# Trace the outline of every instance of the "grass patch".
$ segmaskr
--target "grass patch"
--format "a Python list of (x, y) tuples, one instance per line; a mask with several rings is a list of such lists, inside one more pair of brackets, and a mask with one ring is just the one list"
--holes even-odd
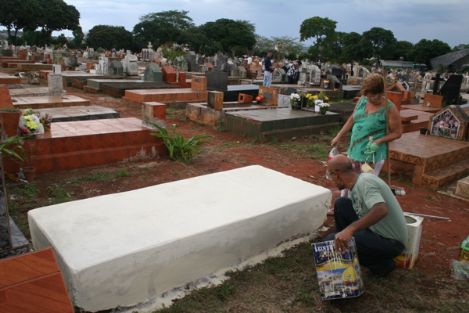
[(69, 181), (69, 183), (74, 184), (78, 183), (91, 182), (111, 182), (124, 177), (129, 177), (130, 175), (127, 169), (118, 169), (118, 170), (110, 172), (108, 171), (104, 172), (104, 171), (93, 173), (89, 175), (84, 176), (75, 178)]
[(13, 189), (12, 192), (13, 195), (18, 196), (24, 200), (28, 201), (33, 200), (36, 198), (39, 192), (37, 186), (33, 183), (28, 183), (18, 186), (19, 187)]
[(323, 141), (317, 142), (312, 144), (303, 142), (292, 141), (290, 142), (277, 144), (282, 149), (287, 150), (296, 154), (302, 157), (308, 157), (317, 160), (327, 160), (327, 158), (330, 148), (329, 144)]
[(49, 197), (49, 199), (52, 204), (56, 204), (66, 202), (72, 200), (72, 195), (62, 186), (57, 184), (53, 184), (53, 185), (47, 187), (47, 193)]

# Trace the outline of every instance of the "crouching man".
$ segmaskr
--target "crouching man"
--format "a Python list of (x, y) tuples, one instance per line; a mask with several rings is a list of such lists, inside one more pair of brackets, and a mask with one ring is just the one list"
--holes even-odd
[(404, 244), (407, 240), (407, 230), (403, 212), (397, 200), (388, 185), (374, 174), (364, 173), (359, 174), (354, 171), (351, 161), (344, 155), (339, 155), (328, 161), (328, 177), (341, 189), (346, 188), (350, 190), (350, 198), (340, 198), (336, 200), (334, 207), (336, 229), (337, 233), (328, 235), (325, 240), (336, 240), (336, 247), (340, 250), (345, 249), (349, 240), (354, 236), (360, 264), (370, 269), (373, 274), (384, 276), (393, 270), (395, 265), (393, 258), (401, 254), (404, 249)]

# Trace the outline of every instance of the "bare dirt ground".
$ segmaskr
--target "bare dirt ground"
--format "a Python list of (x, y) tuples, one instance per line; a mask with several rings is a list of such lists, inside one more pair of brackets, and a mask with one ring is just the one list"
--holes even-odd
[[(413, 270), (398, 269), (385, 279), (373, 277), (364, 270), (365, 294), (356, 299), (326, 302), (320, 300), (309, 244), (303, 244), (286, 252), (285, 257), (271, 259), (264, 263), (246, 270), (230, 274), (231, 278), (220, 286), (196, 291), (160, 312), (469, 312), (469, 283), (465, 281), (456, 281), (451, 278), (451, 260), (458, 259), (460, 242), (469, 234), (469, 203), (448, 197), (426, 189), (412, 186), (408, 178), (394, 177), (393, 184), (405, 187), (407, 195), (398, 199), (405, 211), (449, 217), (451, 221), (426, 218), (424, 222), (419, 261)], [(195, 124), (185, 119), (183, 110), (168, 109), (167, 123), (176, 124), (178, 131), (187, 136), (202, 133), (210, 134), (211, 138), (191, 164), (185, 164), (164, 159), (143, 160), (93, 168), (41, 175), (30, 184), (24, 185), (12, 182), (8, 185), (10, 212), (25, 233), (29, 236), (26, 215), (28, 210), (51, 204), (130, 190), (167, 182), (254, 164), (258, 164), (312, 183), (331, 188), (337, 194), (331, 183), (324, 178), (325, 170), (321, 162), (326, 159), (330, 134), (261, 143)], [(121, 100), (101, 95), (85, 94), (75, 89), (70, 89), (71, 93), (90, 99), (92, 103), (114, 108), (121, 113), (121, 117), (140, 116), (140, 108), (125, 103)], [(325, 225), (333, 228), (333, 219), (329, 218)]]

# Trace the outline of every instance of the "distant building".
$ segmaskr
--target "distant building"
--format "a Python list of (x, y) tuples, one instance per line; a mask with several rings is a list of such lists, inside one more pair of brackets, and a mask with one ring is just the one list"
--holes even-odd
[(442, 67), (450, 72), (458, 72), (462, 71), (465, 67), (469, 67), (469, 48), (452, 52), (431, 59), (431, 64), (434, 69), (438, 69)]

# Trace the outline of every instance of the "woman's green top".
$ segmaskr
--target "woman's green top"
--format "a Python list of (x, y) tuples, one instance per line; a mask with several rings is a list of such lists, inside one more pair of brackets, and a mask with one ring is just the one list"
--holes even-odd
[(393, 103), (388, 100), (387, 105), (376, 112), (368, 114), (366, 112), (366, 105), (368, 101), (366, 97), (361, 97), (353, 116), (354, 122), (352, 130), (350, 145), (348, 151), (348, 157), (355, 161), (374, 163), (385, 160), (387, 157), (387, 144), (383, 143), (378, 145), (378, 150), (372, 155), (368, 155), (365, 153), (366, 147), (372, 137), (371, 142), (386, 136), (387, 122), (386, 116)]

